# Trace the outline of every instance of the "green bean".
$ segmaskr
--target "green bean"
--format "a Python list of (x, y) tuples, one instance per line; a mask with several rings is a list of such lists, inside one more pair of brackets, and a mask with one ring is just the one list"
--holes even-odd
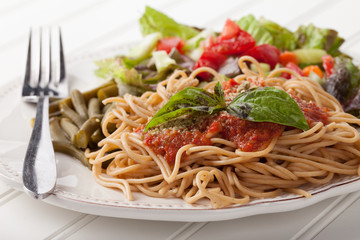
[(102, 110), (102, 113), (107, 114), (107, 112), (113, 109), (115, 105), (113, 103), (109, 103), (105, 105)]
[(71, 91), (70, 96), (73, 106), (73, 107), (79, 115), (87, 119), (89, 117), (88, 114), (86, 103), (84, 97), (79, 90), (75, 89)]
[(108, 123), (107, 125), (107, 129), (110, 134), (114, 132), (117, 128), (115, 123)]
[(118, 88), (116, 84), (115, 84), (99, 89), (97, 96), (100, 101), (102, 101), (107, 98), (111, 97), (118, 96)]
[(75, 136), (79, 130), (79, 128), (69, 119), (65, 117), (64, 117), (60, 119), (60, 125), (61, 127), (66, 133), (69, 137), (72, 143), (74, 143), (75, 137)]
[(95, 98), (91, 98), (89, 101), (88, 106), (88, 115), (90, 118), (97, 115), (101, 115), (101, 101), (100, 103), (99, 99)]
[[(113, 103), (105, 105), (103, 109), (104, 115), (108, 114), (111, 111), (115, 108), (115, 105)], [(116, 124), (114, 123), (109, 122), (107, 125), (107, 129), (109, 133), (111, 133), (115, 131), (116, 129)]]
[[(117, 84), (113, 81), (115, 80), (111, 80), (98, 87), (82, 93), (83, 96), (85, 100), (85, 102), (87, 102), (92, 98), (97, 97), (98, 91), (103, 88), (113, 85), (117, 86), (115, 85)], [(50, 113), (55, 112), (60, 110), (60, 106), (64, 104), (66, 104), (68, 107), (73, 108), (72, 102), (70, 96), (69, 98), (59, 99), (61, 100), (56, 100), (50, 103), (49, 110)]]
[(101, 141), (101, 140), (105, 138), (105, 137), (102, 132), (101, 128), (97, 129), (91, 136), (91, 141), (97, 145), (97, 143)]
[(68, 118), (80, 128), (86, 120), (85, 118), (81, 116), (67, 105), (65, 104), (60, 104), (60, 110), (63, 116), (67, 117)]
[(57, 141), (53, 141), (54, 150), (57, 152), (61, 152), (74, 157), (79, 160), (80, 160), (80, 162), (86, 166), (91, 169), (91, 165), (88, 160), (85, 156), (84, 152), (82, 150), (78, 149), (68, 142)]
[(81, 126), (81, 127), (78, 132), (75, 136), (75, 146), (79, 148), (83, 148), (83, 149), (87, 147), (91, 136), (96, 130), (100, 128), (101, 119), (97, 117), (93, 117), (89, 119)]
[(49, 105), (49, 114), (55, 113), (60, 111), (59, 104), (62, 100), (58, 100), (51, 102)]
[(98, 91), (109, 86), (116, 86), (116, 84), (114, 80), (111, 80), (94, 89), (88, 90), (90, 91), (85, 91), (83, 94), (84, 97), (86, 102), (88, 102), (90, 98), (97, 97)]
[(49, 118), (60, 117), (61, 116), (61, 112), (59, 111), (55, 111), (57, 112), (53, 112), (49, 114)]
[(60, 125), (60, 119), (56, 117), (57, 118), (54, 118), (50, 119), (50, 123), (49, 124), (51, 137), (53, 141), (70, 142), (69, 138), (68, 137), (64, 132)]

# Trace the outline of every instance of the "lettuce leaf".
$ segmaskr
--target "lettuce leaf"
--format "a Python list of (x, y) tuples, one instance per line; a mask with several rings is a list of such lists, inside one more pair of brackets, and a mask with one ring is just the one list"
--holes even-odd
[[(340, 103), (342, 103), (345, 111), (358, 110), (360, 109), (359, 101), (359, 97), (357, 97), (359, 87), (360, 79), (360, 70), (358, 66), (355, 66), (351, 59), (347, 57), (343, 56), (339, 56), (334, 58), (335, 63), (334, 66), (334, 71), (325, 81), (323, 85), (324, 89), (329, 93), (339, 100)], [(352, 99), (356, 97), (356, 102)]]
[(273, 37), (270, 33), (270, 32), (266, 30), (266, 28), (261, 25), (260, 21), (259, 21), (251, 14), (249, 14), (236, 22), (240, 27), (243, 30), (249, 32), (255, 40), (257, 45), (266, 44), (273, 44)]
[(297, 40), (298, 49), (299, 48), (322, 49), (323, 49), (333, 56), (336, 56), (340, 54), (339, 48), (345, 40), (337, 35), (339, 34), (335, 30), (315, 27), (313, 24), (309, 24), (306, 26), (300, 26), (295, 33)]
[(113, 79), (117, 82), (123, 82), (125, 83), (133, 86), (144, 87), (142, 80), (141, 74), (138, 73), (136, 69), (133, 68), (129, 69), (122, 63), (122, 59), (119, 57), (115, 57), (117, 58), (110, 58), (97, 61), (94, 61), (98, 68), (95, 71), (96, 76), (106, 79)]
[(295, 49), (296, 47), (296, 38), (292, 32), (276, 23), (272, 21), (264, 19), (265, 18), (260, 18), (260, 22), (265, 29), (273, 36), (273, 45), (277, 47), (282, 50), (288, 50), (290, 51)]
[(163, 37), (172, 36), (176, 36), (181, 38), (185, 40), (189, 39), (193, 37), (199, 33), (199, 31), (192, 27), (177, 23), (176, 21), (162, 13), (148, 6), (145, 8), (145, 12), (142, 16), (139, 21), (140, 23), (141, 31), (144, 36), (156, 32), (160, 32)]
[(237, 21), (237, 23), (242, 29), (246, 31), (253, 36), (256, 41), (257, 45), (265, 44), (269, 44), (273, 45), (282, 50), (288, 50), (290, 51), (295, 49), (296, 45), (296, 38), (292, 32), (274, 22), (261, 18), (258, 21), (251, 13)]

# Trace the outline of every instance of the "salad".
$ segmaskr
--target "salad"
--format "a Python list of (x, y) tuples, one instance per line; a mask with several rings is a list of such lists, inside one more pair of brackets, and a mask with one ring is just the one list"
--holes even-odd
[[(321, 84), (324, 89), (339, 100), (345, 111), (360, 118), (360, 93), (359, 89), (360, 71), (358, 66), (354, 65), (352, 58), (338, 50), (344, 41), (335, 30), (316, 27), (312, 24), (301, 26), (294, 32), (287, 29), (272, 21), (263, 18), (257, 19), (251, 14), (241, 18), (233, 20), (227, 19), (221, 32), (217, 32), (210, 29), (189, 26), (179, 23), (162, 13), (150, 7), (146, 7), (145, 11), (140, 20), (141, 31), (144, 37), (142, 41), (132, 48), (128, 54), (102, 60), (96, 61), (97, 68), (96, 75), (102, 78), (115, 80), (118, 85), (120, 95), (127, 92), (138, 96), (145, 91), (154, 90), (157, 83), (167, 78), (174, 70), (179, 69), (189, 72), (200, 67), (206, 66), (212, 68), (220, 73), (225, 80), (240, 74), (240, 69), (237, 63), (240, 56), (248, 55), (253, 57), (260, 62), (264, 72), (269, 72), (275, 68), (286, 67)], [(200, 81), (212, 81), (212, 75), (204, 72), (197, 75)], [(281, 77), (290, 78), (290, 74), (283, 73)]]

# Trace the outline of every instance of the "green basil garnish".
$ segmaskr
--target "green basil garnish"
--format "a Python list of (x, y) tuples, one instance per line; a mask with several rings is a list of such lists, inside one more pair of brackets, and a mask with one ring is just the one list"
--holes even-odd
[(277, 123), (282, 125), (295, 127), (304, 130), (308, 130), (309, 127), (304, 115), (297, 103), (291, 98), (289, 94), (282, 90), (271, 87), (264, 87), (266, 88), (261, 88), (251, 91), (247, 91), (237, 96), (229, 105), (226, 110), (230, 114), (239, 118), (257, 122), (270, 122)]
[(222, 85), (220, 81), (215, 85), (214, 90), (214, 97), (218, 102), (221, 107), (226, 108), (226, 104), (224, 94)]
[(218, 95), (216, 97), (212, 94), (205, 90), (201, 88), (192, 87), (188, 87), (180, 91), (171, 97), (167, 103), (162, 107), (146, 125), (144, 131), (163, 123), (168, 121), (173, 120), (179, 117), (192, 114), (198, 112), (213, 114), (222, 110), (226, 107), (224, 96), (222, 89), (221, 83), (218, 83), (215, 88)]
[(282, 125), (295, 127), (307, 131), (309, 127), (303, 113), (298, 105), (285, 91), (270, 87), (258, 88), (254, 90), (250, 90), (240, 94), (227, 106), (226, 105), (222, 86), (219, 81), (214, 88), (214, 95), (203, 89), (194, 87), (189, 87), (184, 89), (172, 96), (165, 106), (158, 111), (145, 127), (144, 131), (171, 120), (174, 120), (180, 117), (188, 115), (190, 116), (200, 112), (210, 114), (216, 113), (222, 111), (226, 111), (230, 114), (239, 118), (246, 120), (258, 122), (270, 122), (277, 123)]

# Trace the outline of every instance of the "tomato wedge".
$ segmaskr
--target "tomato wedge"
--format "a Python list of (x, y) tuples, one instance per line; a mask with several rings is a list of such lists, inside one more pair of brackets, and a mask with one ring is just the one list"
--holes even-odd
[(334, 60), (332, 56), (330, 55), (325, 55), (322, 57), (323, 67), (324, 68), (326, 75), (326, 77), (328, 77), (333, 74), (334, 68)]
[(167, 37), (159, 40), (157, 46), (157, 51), (159, 51), (163, 50), (167, 52), (169, 54), (173, 48), (176, 48), (180, 53), (184, 53), (183, 46), (184, 48), (185, 42), (179, 37)]
[[(304, 75), (300, 67), (294, 63), (293, 62), (289, 62), (285, 67), (292, 70), (302, 76), (304, 76)], [(287, 73), (283, 73), (282, 72), (281, 77), (288, 79), (292, 78), (291, 77), (291, 74)]]
[(233, 21), (229, 19), (228, 18), (223, 29), (219, 37), (220, 40), (224, 40), (233, 38), (239, 36), (242, 30), (241, 29), (238, 24), (237, 24)]
[(222, 32), (219, 37), (214, 40), (207, 41), (205, 48), (206, 50), (226, 55), (238, 55), (255, 46), (255, 40), (250, 34), (243, 30), (234, 22), (229, 19), (228, 18)]
[[(199, 60), (195, 63), (194, 68), (195, 69), (202, 67), (209, 67), (217, 71), (224, 62), (226, 61), (227, 57), (224, 55), (219, 53), (208, 51), (204, 51)], [(211, 81), (212, 79), (212, 74), (211, 74), (207, 72), (203, 72), (196, 75), (203, 81)]]
[(280, 51), (279, 49), (274, 46), (267, 44), (263, 44), (254, 47), (246, 51), (243, 55), (253, 56), (256, 60), (262, 63), (266, 63), (270, 65), (271, 69), (273, 69), (279, 61)]

